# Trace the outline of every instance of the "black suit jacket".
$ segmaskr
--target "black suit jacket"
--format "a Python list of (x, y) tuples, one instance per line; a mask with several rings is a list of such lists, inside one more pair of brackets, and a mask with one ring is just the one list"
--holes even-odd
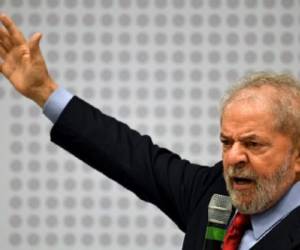
[[(217, 163), (214, 167), (200, 166), (183, 159), (168, 150), (153, 144), (150, 137), (141, 135), (124, 124), (106, 115), (77, 97), (74, 97), (67, 106), (51, 130), (51, 140), (76, 156), (91, 166), (135, 193), (138, 197), (155, 205), (171, 218), (185, 234), (183, 250), (198, 250), (202, 249), (207, 221), (207, 214), (208, 204), (212, 195), (216, 193), (227, 195), (224, 179), (222, 173), (222, 162)], [(297, 209), (252, 249), (298, 249), (293, 247), (299, 244), (300, 235), (299, 230), (299, 208)]]

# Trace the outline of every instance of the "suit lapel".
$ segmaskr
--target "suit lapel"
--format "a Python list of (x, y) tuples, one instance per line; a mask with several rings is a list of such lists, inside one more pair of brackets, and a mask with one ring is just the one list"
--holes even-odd
[(285, 218), (277, 225), (266, 235), (256, 244), (250, 249), (254, 250), (267, 250), (272, 249), (281, 250), (300, 249), (300, 207), (297, 207)]

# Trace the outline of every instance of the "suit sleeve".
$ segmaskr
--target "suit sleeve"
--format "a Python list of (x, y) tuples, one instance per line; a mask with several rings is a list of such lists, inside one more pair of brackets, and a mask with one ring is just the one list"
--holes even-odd
[(150, 136), (142, 136), (136, 131), (131, 129), (125, 124), (111, 117), (104, 114), (100, 111), (77, 97), (73, 97), (51, 130), (51, 140), (77, 157), (89, 165), (122, 185), (133, 192), (141, 199), (152, 203), (158, 207), (172, 219), (177, 224), (179, 228), (185, 231), (190, 217), (195, 207), (216, 177), (212, 172), (212, 168), (206, 167), (202, 167), (192, 164), (166, 149), (159, 147), (152, 143)]

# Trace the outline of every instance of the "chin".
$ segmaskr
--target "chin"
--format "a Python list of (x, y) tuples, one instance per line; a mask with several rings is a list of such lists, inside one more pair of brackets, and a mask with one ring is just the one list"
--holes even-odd
[(272, 203), (266, 200), (264, 200), (260, 199), (254, 195), (249, 193), (243, 193), (232, 191), (230, 192), (229, 192), (232, 202), (233, 206), (238, 209), (238, 211), (244, 214), (255, 214), (260, 213), (265, 211), (272, 206)]

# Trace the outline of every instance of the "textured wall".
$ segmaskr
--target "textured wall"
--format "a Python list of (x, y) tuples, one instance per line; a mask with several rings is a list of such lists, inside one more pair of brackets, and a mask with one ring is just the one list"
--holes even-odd
[[(249, 71), (270, 69), (276, 71), (289, 71), (299, 76), (300, 48), (300, 0), (281, 0), (167, 0), (0, 0), (0, 9), (11, 15), (27, 36), (36, 31), (43, 31), (42, 49), (53, 76), (58, 83), (110, 114), (126, 122), (143, 133), (150, 134), (156, 142), (173, 150), (189, 160), (204, 164), (211, 164), (220, 159), (220, 146), (218, 142), (218, 103), (225, 89), (235, 80)], [(15, 249), (74, 249), (78, 250), (93, 249), (105, 249), (109, 250), (126, 249), (134, 250), (143, 249), (181, 249), (182, 234), (162, 213), (155, 208), (140, 201), (133, 195), (49, 142), (50, 123), (33, 103), (20, 96), (1, 77), (0, 82), (0, 146), (1, 166), (0, 189), (1, 196), (0, 209), (0, 249)]]

